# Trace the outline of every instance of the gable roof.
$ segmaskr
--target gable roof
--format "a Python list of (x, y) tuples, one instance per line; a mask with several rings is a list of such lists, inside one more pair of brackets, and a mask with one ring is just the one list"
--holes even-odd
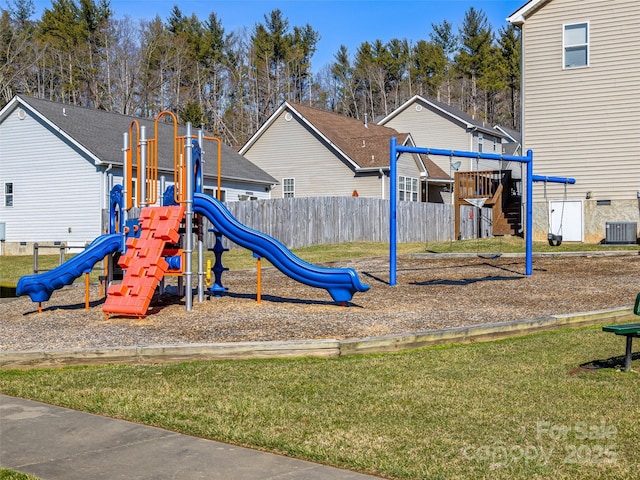
[(268, 129), (285, 110), (294, 115), (304, 124), (323, 139), (332, 149), (357, 171), (389, 169), (389, 147), (391, 137), (396, 137), (398, 144), (403, 145), (409, 141), (411, 135), (398, 133), (395, 129), (378, 125), (372, 123), (366, 124), (359, 120), (334, 113), (290, 102), (284, 102), (240, 150), (241, 155), (246, 152)]
[(552, 0), (529, 0), (529, 1), (513, 13), (506, 18), (506, 21), (513, 24), (517, 26), (524, 24), (527, 18), (535, 12), (551, 1)]
[[(17, 108), (24, 108), (42, 123), (53, 129), (86, 154), (98, 165), (106, 165), (110, 164), (122, 166), (123, 133), (128, 132), (130, 124), (135, 120), (146, 129), (146, 138), (154, 138), (155, 121), (98, 110), (39, 99), (18, 94), (0, 112), (0, 121)], [(222, 142), (221, 150), (222, 179), (248, 182), (269, 185), (279, 183), (274, 178), (226, 145)], [(166, 171), (173, 171), (173, 123), (160, 122), (158, 126), (159, 156), (158, 162), (159, 170)], [(215, 142), (206, 142), (202, 149), (209, 152), (205, 157), (203, 173), (207, 176), (214, 178), (217, 174)], [(185, 135), (186, 129), (182, 127), (178, 129), (179, 135)]]
[(451, 181), (452, 177), (441, 168), (432, 160), (426, 155), (421, 154), (420, 156), (426, 168), (427, 174), (427, 178), (431, 180), (442, 181)]
[(387, 123), (415, 103), (420, 103), (431, 107), (441, 113), (452, 121), (459, 124), (469, 130), (479, 131), (485, 133), (498, 137), (503, 137), (502, 133), (485, 124), (483, 121), (475, 119), (471, 116), (449, 105), (430, 99), (428, 99), (419, 95), (415, 95), (391, 113), (379, 121), (378, 124), (383, 125)]
[(499, 125), (495, 125), (494, 128), (504, 134), (504, 139), (513, 142), (521, 143), (522, 135), (521, 137), (521, 132), (510, 128), (501, 126)]

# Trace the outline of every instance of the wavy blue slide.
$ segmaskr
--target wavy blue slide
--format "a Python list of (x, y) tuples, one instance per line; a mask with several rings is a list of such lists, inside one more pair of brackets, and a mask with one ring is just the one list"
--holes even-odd
[(56, 268), (45, 273), (25, 276), (20, 279), (17, 285), (16, 296), (28, 295), (33, 302), (43, 302), (49, 300), (53, 291), (71, 283), (84, 273), (89, 273), (95, 264), (106, 256), (121, 249), (123, 244), (122, 235), (118, 234), (105, 234), (97, 238), (80, 253), (76, 255)]
[(352, 268), (330, 268), (317, 266), (306, 262), (297, 257), (280, 242), (274, 238), (245, 226), (236, 219), (222, 203), (210, 196), (198, 193), (194, 195), (193, 212), (205, 215), (221, 233), (232, 241), (245, 248), (268, 260), (283, 273), (295, 280), (310, 286), (326, 289), (336, 303), (350, 301), (355, 293), (369, 290), (369, 285), (361, 283), (357, 274)]

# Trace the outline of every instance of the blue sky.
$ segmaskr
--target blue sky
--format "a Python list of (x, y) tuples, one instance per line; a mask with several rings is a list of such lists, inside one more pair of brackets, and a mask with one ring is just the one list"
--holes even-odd
[[(280, 9), (288, 20), (290, 27), (310, 24), (322, 37), (312, 61), (314, 71), (333, 61), (341, 44), (346, 45), (352, 58), (361, 43), (378, 39), (386, 42), (394, 38), (406, 39), (414, 43), (422, 39), (428, 40), (432, 22), (438, 24), (446, 19), (457, 29), (461, 25), (465, 12), (472, 6), (485, 12), (496, 33), (500, 27), (506, 26), (505, 18), (526, 3), (528, 0), (180, 0), (110, 0), (116, 19), (128, 15), (134, 18), (151, 19), (157, 14), (165, 21), (174, 5), (178, 5), (185, 16), (194, 13), (202, 20), (206, 20), (212, 11), (216, 13), (227, 33), (245, 28), (250, 32), (256, 23), (264, 22), (264, 15), (275, 9)], [(37, 10), (35, 16), (39, 18), (44, 8), (50, 7), (52, 0), (33, 0)], [(0, 5), (7, 6), (9, 0), (0, 0)]]

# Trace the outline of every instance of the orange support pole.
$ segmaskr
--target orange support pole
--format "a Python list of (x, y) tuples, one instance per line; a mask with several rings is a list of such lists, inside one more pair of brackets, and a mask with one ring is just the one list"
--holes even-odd
[(221, 166), (222, 168), (221, 161), (221, 140), (215, 137), (208, 137), (204, 136), (202, 140), (212, 141), (216, 142), (217, 146), (217, 186), (216, 199), (222, 202), (221, 189)]
[(89, 310), (90, 298), (90, 274), (86, 272), (85, 277), (85, 309)]
[(258, 304), (262, 303), (261, 302), (261, 259), (259, 256), (257, 259), (257, 292), (256, 299)]
[(38, 302), (38, 313), (42, 313), (42, 302)]
[(183, 146), (180, 142), (184, 141), (178, 136), (178, 120), (175, 114), (169, 111), (162, 111), (157, 116), (155, 120), (154, 131), (155, 138), (152, 147), (151, 157), (153, 161), (154, 168), (157, 170), (158, 149), (159, 139), (159, 122), (162, 117), (166, 115), (172, 118), (173, 126), (173, 133), (174, 137), (173, 141), (174, 149), (173, 153), (174, 157), (174, 199), (178, 204), (183, 203), (186, 196), (184, 183), (185, 179), (183, 160), (180, 154)]

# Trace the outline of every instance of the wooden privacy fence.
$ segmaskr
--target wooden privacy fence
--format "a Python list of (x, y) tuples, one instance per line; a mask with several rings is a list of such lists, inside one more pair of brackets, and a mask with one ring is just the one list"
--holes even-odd
[[(389, 200), (356, 197), (311, 197), (309, 198), (296, 198), (261, 200), (242, 202), (231, 202), (226, 205), (235, 218), (245, 225), (277, 239), (289, 248), (297, 248), (306, 246), (361, 241), (389, 242)], [(451, 205), (410, 202), (400, 202), (397, 214), (399, 242), (442, 241), (449, 240), (453, 234)], [(206, 239), (209, 246), (213, 240), (212, 236)], [(206, 222), (206, 229), (210, 228), (210, 224)]]
[[(310, 197), (229, 202), (225, 205), (240, 223), (275, 238), (289, 248), (360, 241), (389, 242), (389, 200), (358, 197)], [(410, 202), (399, 202), (397, 210), (398, 242), (425, 242), (450, 241), (453, 235), (453, 206), (445, 204)], [(481, 237), (490, 236), (490, 209), (483, 208), (481, 221), (478, 208), (462, 205), (461, 210), (461, 239), (476, 238), (479, 232)], [(205, 244), (210, 248), (215, 242), (214, 234), (208, 231), (213, 225), (204, 218)], [(225, 238), (223, 242), (228, 249), (237, 246)], [(138, 209), (132, 209), (128, 217), (136, 218)]]

